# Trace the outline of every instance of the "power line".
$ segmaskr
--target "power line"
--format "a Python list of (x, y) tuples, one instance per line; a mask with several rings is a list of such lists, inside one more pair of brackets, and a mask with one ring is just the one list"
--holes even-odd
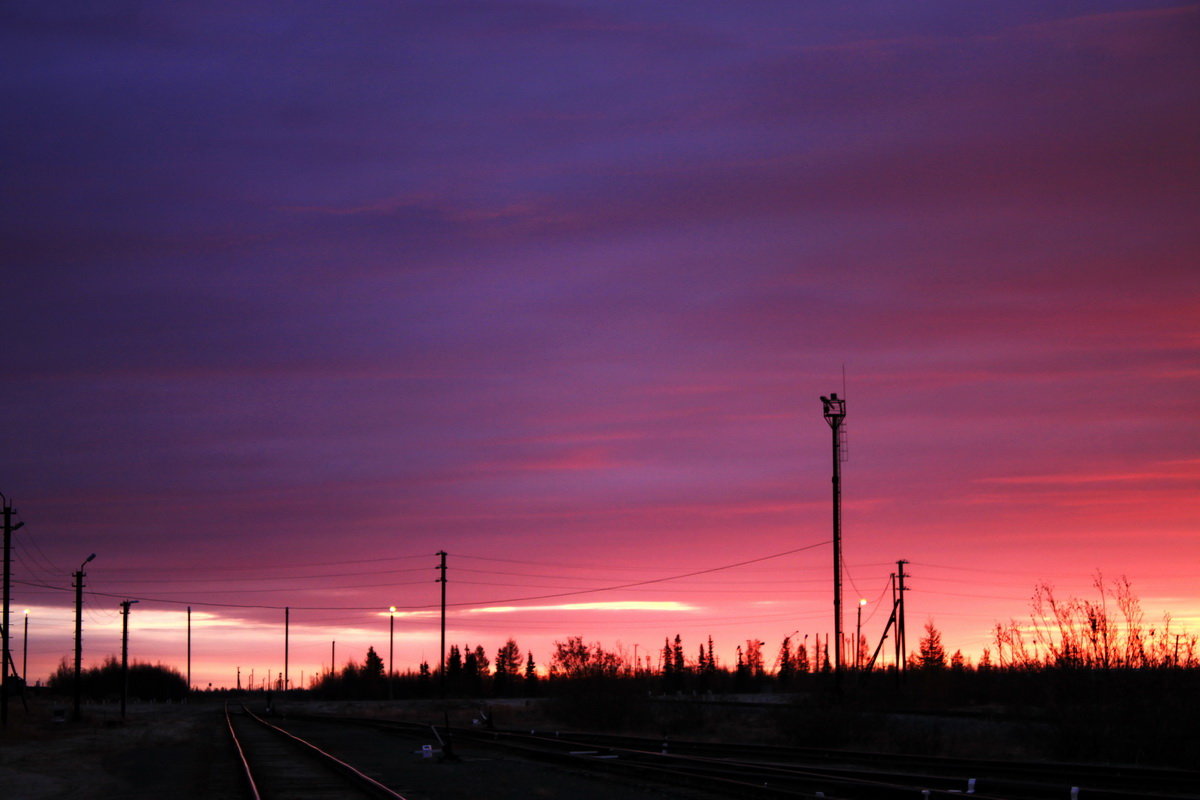
[(933, 564), (925, 562), (908, 562), (915, 565), (930, 568), (945, 569), (966, 572), (975, 572), (997, 574), (1019, 576), (1028, 578), (1028, 573), (981, 568)]
[(948, 592), (922, 589), (921, 595), (932, 595), (986, 599), (1004, 600), (1015, 602), (1027, 601), (1029, 597), (1021, 598), (1015, 598), (1011, 596), (1003, 596), (979, 594)]
[[(303, 588), (299, 590), (317, 592), (350, 589), (375, 588), (389, 588), (407, 586), (427, 585), (429, 581), (406, 581), (400, 582), (357, 584), (340, 584), (309, 588)], [(294, 587), (282, 587), (278, 588), (242, 589), (214, 589), (204, 590), (206, 595), (219, 595), (254, 593), (281, 593), (299, 591)]]
[[(676, 575), (608, 586), (539, 595), (448, 604), (449, 607), (481, 606), (583, 595), (655, 584), (733, 569), (814, 549), (829, 544), (827, 540), (802, 547), (743, 561)], [(90, 596), (140, 600), (146, 602), (183, 605), (270, 610), (282, 610), (286, 608), (309, 611), (352, 611), (377, 610), (379, 606), (307, 606), (227, 603), (193, 600), (180, 600), (143, 596), (133, 596), (127, 593), (116, 594), (91, 590)], [(28, 581), (14, 581), (14, 583), (59, 591), (71, 591), (63, 587)], [(400, 610), (411, 611), (438, 608), (440, 603), (410, 606), (396, 606)]]
[[(538, 578), (542, 578), (570, 582), (605, 582), (606, 579), (600, 578), (581, 577), (553, 574), (479, 570), (467, 568), (460, 568), (456, 571), (485, 575), (493, 575)], [(792, 585), (798, 583), (819, 583), (823, 584), (827, 581), (822, 578), (798, 580), (792, 579), (764, 580), (759, 579), (724, 581), (699, 582), (695, 585), (743, 585), (758, 586), (764, 584), (781, 584)], [(495, 584), (499, 585), (524, 585), (522, 584)], [(468, 583), (468, 581), (455, 581), (459, 583)]]
[(601, 566), (527, 560), (463, 555), (456, 553), (454, 558), (535, 566), (543, 566), (561, 569), (596, 569), (612, 571), (638, 571), (645, 569), (641, 567), (625, 567), (609, 565)]
[[(537, 584), (520, 584), (484, 581), (466, 581), (460, 580), (455, 583), (461, 585), (486, 586), (519, 587), (533, 588)], [(731, 594), (746, 595), (747, 589), (722, 589), (704, 588), (692, 590), (703, 594)], [(782, 589), (772, 590), (776, 594), (824, 594), (827, 590), (818, 588), (812, 589)], [(643, 592), (650, 592), (679, 593), (679, 588), (646, 588)], [(796, 582), (773, 581), (769, 583), (787, 584)], [(542, 586), (549, 589), (566, 587)], [(684, 584), (689, 587), (694, 584)]]
[(424, 568), (408, 568), (392, 570), (372, 570), (338, 573), (326, 573), (311, 575), (285, 576), (256, 576), (248, 578), (228, 579), (217, 578), (171, 579), (119, 579), (123, 585), (155, 584), (204, 583), (250, 581), (258, 582), (265, 581), (292, 581), (339, 577), (351, 577), (363, 575), (376, 575), (421, 572), (428, 571)]
[(67, 570), (61, 569), (54, 565), (41, 549), (37, 542), (37, 538), (27, 534), (17, 541), (17, 550), (18, 554), (28, 549), (31, 560), (35, 562), (40, 560), (41, 564), (35, 564), (36, 569), (41, 569), (48, 575), (64, 574)]
[[(378, 564), (382, 562), (430, 558), (432, 554), (423, 554), (340, 561), (299, 562), (287, 564), (272, 564), (268, 567), (273, 570), (292, 569), (296, 568), (336, 566), (355, 564)], [(195, 562), (184, 565), (159, 565), (110, 570), (105, 570), (110, 574), (126, 572), (151, 571), (156, 573), (166, 570), (185, 570), (194, 571), (196, 567)], [(237, 571), (250, 571), (261, 572), (265, 569), (262, 564), (256, 565), (224, 565), (204, 568), (214, 572)]]
[(867, 624), (871, 621), (881, 606), (880, 603), (884, 595), (891, 586), (890, 577), (885, 583), (879, 594), (871, 604), (872, 609), (866, 620)]
[(721, 566), (678, 575), (599, 588), (516, 598), (451, 604), (453, 606), (484, 605), (519, 602), (527, 600), (537, 600), (579, 595), (605, 591), (610, 591), (653, 584), (722, 571), (777, 558), (816, 548), (828, 544), (828, 540), (818, 543), (758, 558)]
[[(646, 572), (646, 567), (586, 564), (555, 562), (478, 556), (472, 555), (462, 555), (455, 552), (455, 559), (462, 559), (534, 566), (543, 566), (558, 569), (572, 569), (613, 572), (623, 571)], [(872, 563), (857, 563), (850, 566), (859, 567), (894, 566), (894, 562), (876, 562)], [(808, 567), (802, 566), (797, 568), (788, 568), (789, 574), (793, 569), (810, 570), (814, 572), (826, 572), (825, 567)], [(459, 567), (457, 571), (468, 571), (468, 568)], [(495, 574), (507, 574), (496, 571)]]

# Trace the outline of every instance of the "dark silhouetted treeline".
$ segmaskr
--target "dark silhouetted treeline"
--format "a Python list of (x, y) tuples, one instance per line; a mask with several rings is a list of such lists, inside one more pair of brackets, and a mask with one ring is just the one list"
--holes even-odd
[[(417, 671), (388, 676), (379, 657), (371, 649), (362, 664), (352, 663), (313, 682), (310, 690), (318, 696), (343, 699), (436, 698), (544, 697), (557, 720), (580, 728), (640, 730), (682, 737), (705, 735), (727, 737), (731, 705), (757, 720), (743, 734), (750, 738), (766, 732), (789, 743), (946, 755), (991, 754), (1087, 761), (1186, 765), (1200, 748), (1200, 667), (1196, 636), (1174, 629), (1169, 618), (1150, 625), (1125, 581), (1110, 585), (1097, 578), (1099, 600), (1057, 600), (1048, 586), (1037, 588), (1030, 620), (995, 626), (995, 640), (974, 664), (960, 652), (948, 653), (933, 619), (928, 621), (901, 670), (893, 663), (835, 673), (824, 638), (786, 637), (775, 646), (753, 638), (735, 647), (733, 664), (721, 662), (711, 637), (690, 644), (677, 635), (664, 637), (662, 647), (632, 653), (574, 636), (558, 642), (543, 669), (511, 639), (493, 654), (478, 645), (449, 647), (445, 678), (425, 663)], [(868, 642), (859, 641), (859, 653), (843, 663), (870, 663)]]
[[(155, 701), (161, 702), (183, 700), (188, 694), (186, 678), (174, 668), (160, 664), (133, 662), (128, 666), (128, 697), (132, 700)], [(121, 698), (124, 681), (120, 662), (110, 655), (99, 667), (83, 668), (80, 673), (80, 696), (91, 701), (107, 701)], [(56, 694), (69, 695), (74, 694), (75, 680), (74, 668), (64, 659), (48, 680), (48, 689)]]

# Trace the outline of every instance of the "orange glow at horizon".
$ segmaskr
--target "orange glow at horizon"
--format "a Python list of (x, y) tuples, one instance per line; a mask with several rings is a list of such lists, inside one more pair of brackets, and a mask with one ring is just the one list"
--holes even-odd
[[(908, 647), (931, 621), (947, 651), (978, 661), (1002, 624), (1026, 624), (1036, 588), (1097, 602), (1096, 577), (1130, 579), (1149, 628), (1200, 633), (1200, 253), (1195, 200), (1200, 196), (1200, 6), (1151, 2), (866, 4), (667, 4), (546, 1), (515, 15), (477, 3), (342, 4), (299, 16), (248, 0), (255, 24), (321, 43), (321, 58), (304, 58), (285, 37), (245, 37), (237, 20), (188, 3), (149, 4), (96, 25), (86, 10), (23, 11), (0, 35), (17, 68), (0, 86), (22, 123), (7, 126), (2, 262), (6, 293), (1, 491), (14, 501), (13, 603), (29, 609), (29, 676), (42, 681), (74, 653), (74, 576), (84, 562), (83, 661), (120, 654), (120, 601), (138, 600), (129, 617), (131, 658), (186, 668), (189, 606), (194, 684), (225, 686), (283, 668), (285, 615), (293, 680), (393, 649), (398, 670), (438, 663), (443, 602), (449, 644), (497, 650), (511, 637), (542, 666), (567, 636), (652, 659), (678, 634), (690, 659), (710, 635), (722, 664), (757, 639), (769, 666), (786, 635), (810, 649), (835, 631), (830, 432), (820, 397), (844, 399), (848, 461), (841, 465), (841, 630), (879, 643), (892, 608), (891, 577), (905, 561)], [(10, 620), (17, 659), (24, 626)]]

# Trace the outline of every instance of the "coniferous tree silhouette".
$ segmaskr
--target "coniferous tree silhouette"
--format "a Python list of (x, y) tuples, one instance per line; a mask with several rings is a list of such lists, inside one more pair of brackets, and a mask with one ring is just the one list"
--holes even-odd
[(532, 655), (532, 651), (528, 651), (524, 670), (525, 692), (527, 696), (533, 696), (537, 694), (538, 684), (539, 679), (536, 670), (536, 666)]
[(941, 633), (934, 625), (930, 619), (924, 626), (925, 634), (920, 640), (918, 654), (920, 668), (928, 670), (945, 668), (946, 664), (946, 657), (945, 650), (941, 642)]
[(497, 651), (493, 676), (493, 690), (495, 694), (503, 696), (511, 692), (519, 674), (521, 664), (520, 651), (515, 640), (509, 638), (505, 644)]

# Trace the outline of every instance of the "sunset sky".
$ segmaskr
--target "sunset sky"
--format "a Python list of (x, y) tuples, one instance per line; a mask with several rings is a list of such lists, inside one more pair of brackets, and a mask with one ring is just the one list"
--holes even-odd
[(396, 605), (396, 669), (438, 662), (438, 550), (448, 552), (449, 642), (495, 650), (510, 636), (544, 666), (556, 640), (575, 635), (644, 656), (680, 633), (689, 657), (710, 634), (726, 664), (745, 639), (762, 638), (769, 663), (783, 638), (832, 632), (831, 439), (819, 396), (846, 393), (849, 460), (843, 466), (846, 631), (865, 597), (864, 632), (874, 645), (889, 614), (884, 594), (897, 560), (907, 559), (909, 645), (931, 619), (949, 647), (977, 659), (996, 622), (1026, 617), (1035, 585), (1093, 598), (1092, 576), (1129, 577), (1150, 620), (1200, 631), (1200, 4), (1123, 0), (1001, 3), (591, 2), (137, 3), (11, 1), (0, 9), (3, 108), (3, 371), (0, 487), (26, 525), (14, 534), (13, 647), (20, 665), (23, 609), (30, 609), (29, 679), (44, 679), (73, 646), (71, 574), (88, 554), (84, 661), (119, 653), (119, 601), (132, 598), (131, 657), (185, 667), (186, 606), (193, 606), (193, 683), (225, 685), (283, 669), (283, 607), (291, 607), (291, 679), (340, 663), (388, 648), (388, 606)]

